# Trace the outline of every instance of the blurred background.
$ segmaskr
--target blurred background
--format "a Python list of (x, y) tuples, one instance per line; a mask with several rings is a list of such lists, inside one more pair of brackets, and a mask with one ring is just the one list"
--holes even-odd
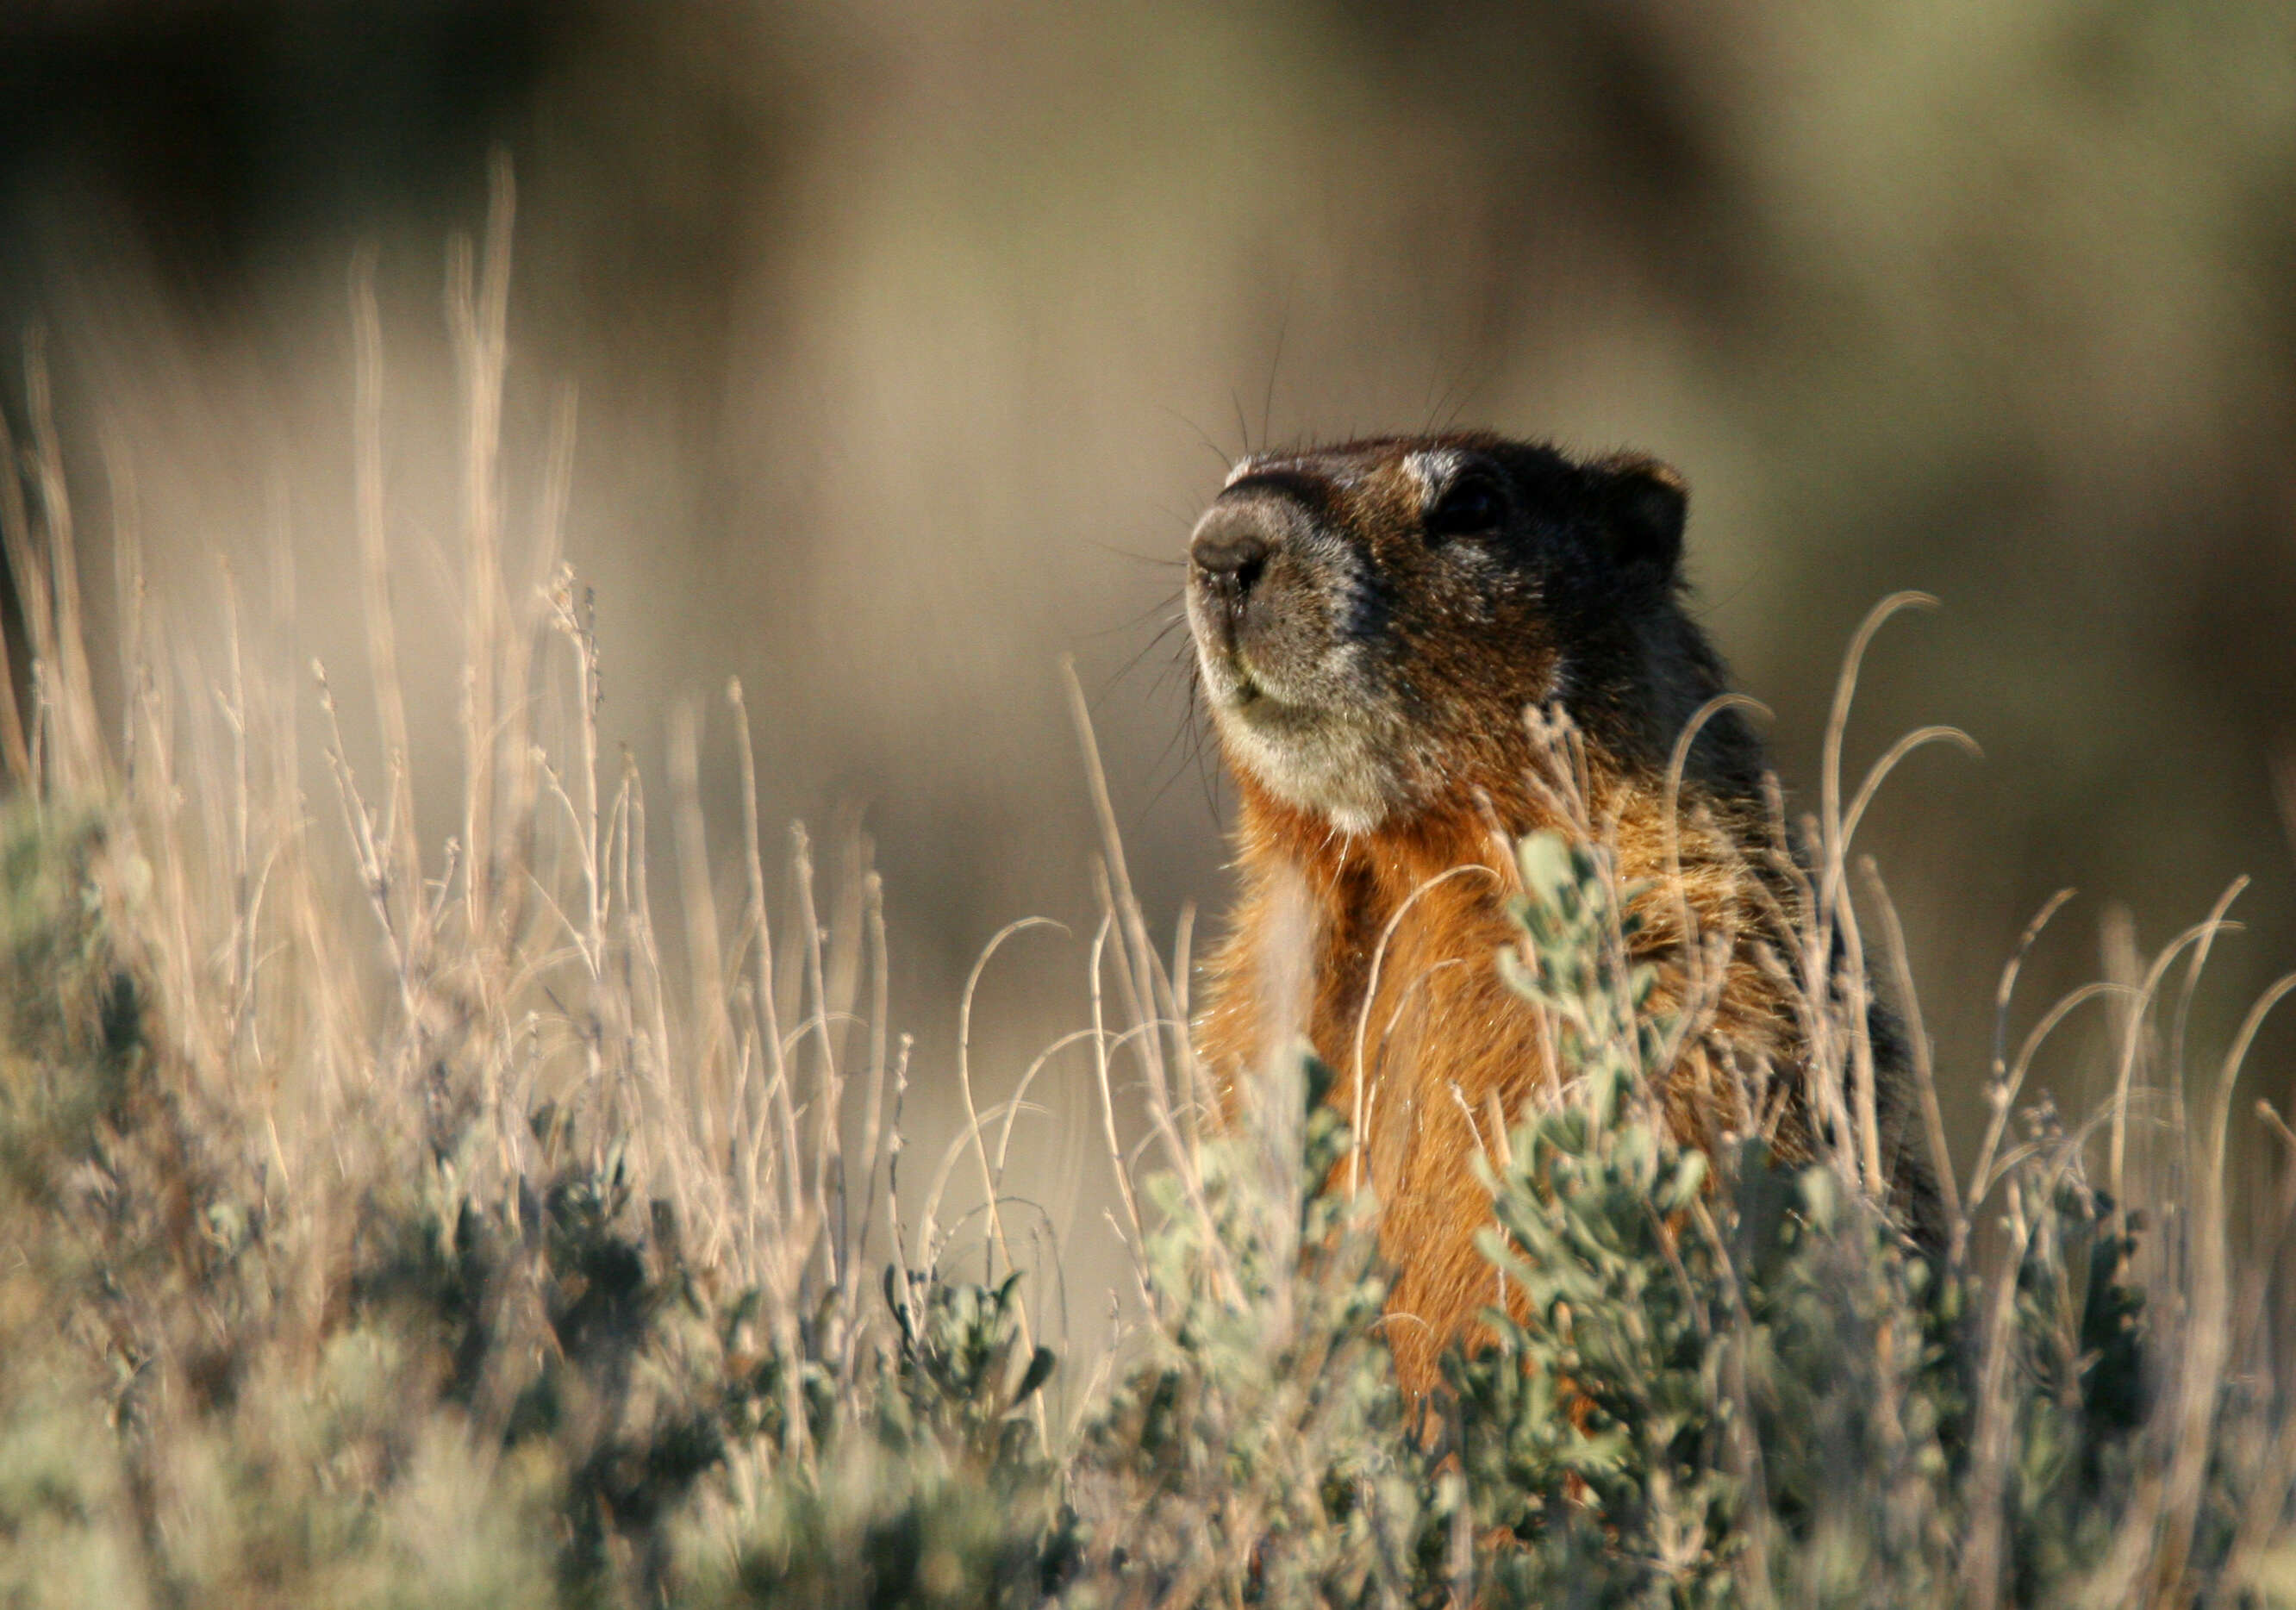
[[(1171, 620), (1186, 529), (1245, 443), (1460, 423), (1665, 456), (1693, 487), (1690, 567), (1701, 612), (1772, 725), (1785, 783), (1814, 803), (1824, 708), (1849, 632), (1885, 592), (1927, 588), (1945, 608), (1892, 625), (1873, 653), (1849, 748), (1855, 766), (1920, 722), (1963, 726), (1988, 754), (1911, 760), (1866, 829), (1899, 903), (1965, 1166), (1993, 1037), (1993, 983), (2026, 918), (2061, 885), (2082, 890), (2038, 951), (2016, 1030), (2097, 965), (2100, 914), (2123, 902), (2148, 953), (2253, 873), (2195, 1020), (2213, 1040), (2296, 951), (2296, 861), (2272, 779), (2296, 735), (2296, 11), (2124, 0), (1688, 5), (1674, 0), (656, 4), (637, 0), (13, 0), (0, 13), (0, 406), (23, 428), (20, 333), (43, 326), (94, 576), (111, 506), (103, 443), (133, 469), (143, 540), (189, 665), (215, 659), (220, 554), (251, 596), (282, 678), (317, 653), (346, 681), (364, 674), (351, 503), (351, 264), (372, 250), (383, 310), (390, 522), (432, 843), (453, 827), (456, 414), (441, 294), (449, 235), (481, 225), (488, 151), (508, 151), (518, 181), (506, 458), (512, 513), (533, 508), (555, 398), (579, 398), (567, 549), (597, 597), (609, 733), (658, 779), (671, 709), (704, 707), (703, 790), (727, 848), (738, 801), (722, 684), (739, 674), (755, 712), (768, 818), (863, 824), (887, 875), (901, 1015), (920, 1035), (916, 1118), (945, 1124), (957, 990), (987, 937), (1029, 913), (1077, 930), (1019, 937), (984, 984), (974, 1056), (990, 1097), (1054, 1035), (1083, 1021), (1095, 827), (1057, 668), (1072, 653), (1095, 709), (1135, 877), (1155, 920), (1222, 905), (1221, 791), (1196, 743)], [(1106, 1237), (1082, 1063), (1046, 1082), (1029, 1169), (1078, 1238)], [(2075, 1111), (2094, 1101), (2079, 1018), (2035, 1076)], [(2284, 1099), (2294, 1037), (2270, 1032), (2251, 1072), (2256, 1092)]]

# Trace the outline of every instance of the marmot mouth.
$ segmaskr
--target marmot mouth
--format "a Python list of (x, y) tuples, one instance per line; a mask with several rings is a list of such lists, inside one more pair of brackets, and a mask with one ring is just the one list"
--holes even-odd
[(1317, 725), (1322, 714), (1314, 706), (1280, 698), (1247, 672), (1238, 671), (1236, 681), (1225, 702), (1227, 713), (1267, 736), (1296, 735)]
[(1300, 736), (1319, 727), (1329, 712), (1314, 702), (1298, 698), (1233, 645), (1220, 645), (1201, 656), (1204, 671), (1204, 690), (1216, 715), (1267, 739), (1280, 740)]
[(1228, 683), (1219, 702), (1237, 713), (1262, 716), (1282, 709), (1284, 702), (1269, 691), (1242, 653), (1232, 647), (1222, 656)]

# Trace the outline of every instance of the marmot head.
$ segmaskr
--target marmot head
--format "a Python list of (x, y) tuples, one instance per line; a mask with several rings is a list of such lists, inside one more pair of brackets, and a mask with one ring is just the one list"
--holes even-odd
[(1676, 722), (1706, 695), (1702, 687), (1650, 689), (1649, 678), (1710, 683), (1717, 668), (1675, 600), (1686, 499), (1682, 480), (1658, 462), (1627, 456), (1580, 462), (1552, 448), (1480, 434), (1368, 439), (1308, 452), (1254, 455), (1240, 463), (1191, 536), (1186, 607), (1208, 702), (1232, 766), (1277, 800), (1353, 834), (1398, 822), (1475, 786), (1503, 786), (1525, 764), (1524, 707), (1559, 701), (1594, 733), (1623, 711)]

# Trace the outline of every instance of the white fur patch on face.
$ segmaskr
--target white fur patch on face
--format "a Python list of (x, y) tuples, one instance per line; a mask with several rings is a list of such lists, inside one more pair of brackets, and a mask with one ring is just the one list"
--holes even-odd
[(1334, 723), (1317, 730), (1275, 732), (1232, 711), (1218, 711), (1215, 716), (1234, 760), (1247, 768), (1272, 793), (1293, 807), (1324, 817), (1341, 834), (1358, 836), (1374, 830), (1394, 808), (1397, 781), (1366, 732)]
[(1223, 482), (1223, 490), (1234, 486), (1255, 469), (1262, 461), (1264, 455), (1247, 454), (1235, 462)]
[(1431, 505), (1440, 491), (1456, 473), (1464, 456), (1454, 448), (1415, 449), (1405, 455), (1402, 463), (1403, 471), (1414, 483), (1422, 507)]

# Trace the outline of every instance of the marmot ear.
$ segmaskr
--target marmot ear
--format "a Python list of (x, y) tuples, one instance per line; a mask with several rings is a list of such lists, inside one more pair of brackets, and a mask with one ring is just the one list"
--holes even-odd
[(1614, 554), (1621, 561), (1661, 579), (1672, 579), (1680, 558), (1686, 515), (1687, 485), (1677, 471), (1655, 459), (1636, 454), (1620, 454), (1594, 466), (1603, 478), (1603, 511)]

